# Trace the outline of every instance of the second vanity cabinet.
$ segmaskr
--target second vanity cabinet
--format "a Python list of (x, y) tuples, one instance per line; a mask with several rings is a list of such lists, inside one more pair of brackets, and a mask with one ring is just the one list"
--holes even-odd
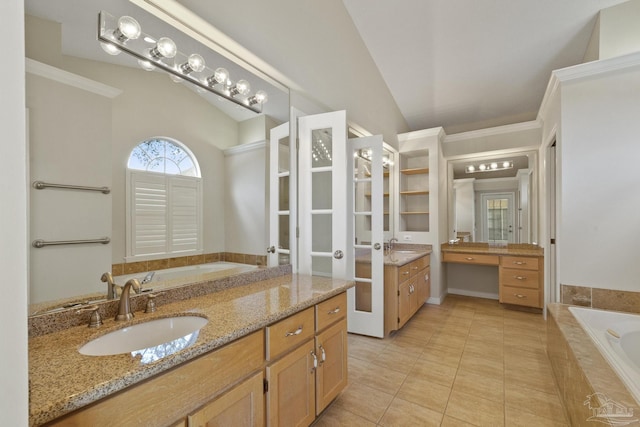
[(499, 299), (501, 303), (525, 306), (539, 308), (543, 308), (543, 273), (542, 258), (535, 257), (515, 256), (503, 256), (500, 258), (499, 277)]
[(430, 256), (426, 255), (400, 267), (385, 264), (384, 276), (385, 290), (384, 315), (385, 335), (392, 331), (400, 329), (416, 312), (430, 296)]

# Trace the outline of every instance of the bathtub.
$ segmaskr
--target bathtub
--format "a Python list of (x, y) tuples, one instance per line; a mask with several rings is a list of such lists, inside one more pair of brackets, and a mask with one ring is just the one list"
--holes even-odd
[(640, 403), (640, 315), (578, 307), (569, 307), (570, 311), (592, 339), (605, 358), (618, 374), (636, 400)]
[(257, 266), (245, 264), (226, 262), (215, 262), (212, 263), (164, 269), (154, 271), (151, 281), (143, 283), (145, 277), (152, 272), (143, 272), (126, 275), (116, 276), (114, 278), (115, 283), (122, 285), (132, 278), (138, 279), (142, 284), (143, 290), (154, 290), (191, 283), (199, 281), (217, 279), (257, 269)]

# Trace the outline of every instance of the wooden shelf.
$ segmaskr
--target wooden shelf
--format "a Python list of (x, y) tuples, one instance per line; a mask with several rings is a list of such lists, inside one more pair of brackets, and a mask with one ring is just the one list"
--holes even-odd
[(409, 169), (402, 169), (400, 172), (403, 174), (407, 175), (424, 174), (428, 174), (429, 172), (429, 168), (411, 168)]
[(429, 212), (423, 211), (419, 212), (418, 211), (414, 212), (400, 212), (401, 215), (424, 215), (429, 214)]
[[(384, 171), (383, 173), (383, 177), (389, 177), (389, 171)], [(367, 177), (371, 177), (372, 175), (369, 173), (365, 173), (366, 178)]]
[[(389, 193), (383, 193), (383, 197), (389, 197)], [(365, 194), (365, 197), (369, 198), (370, 196), (371, 198), (371, 194), (369, 193), (370, 194)]]
[(405, 191), (401, 191), (400, 194), (403, 195), (428, 195), (429, 193), (429, 191), (423, 190), (409, 190)]

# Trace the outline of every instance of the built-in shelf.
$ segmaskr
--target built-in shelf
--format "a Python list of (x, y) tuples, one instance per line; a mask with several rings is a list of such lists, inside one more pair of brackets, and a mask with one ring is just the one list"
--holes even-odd
[(430, 213), (425, 211), (425, 212), (412, 211), (410, 212), (403, 212), (399, 213), (402, 215), (425, 215)]
[[(389, 177), (390, 173), (389, 171), (384, 171), (383, 173), (383, 177)], [(365, 177), (371, 177), (371, 173), (365, 173)]]
[(428, 195), (429, 193), (429, 191), (425, 190), (407, 190), (405, 191), (401, 191), (400, 194), (403, 195)]
[(410, 168), (408, 169), (403, 169), (400, 171), (402, 174), (409, 175), (424, 174), (428, 174), (429, 172), (429, 168)]
[[(383, 197), (389, 197), (389, 193), (383, 193)], [(365, 198), (366, 197), (370, 198), (371, 196), (370, 192), (369, 194), (365, 194)]]

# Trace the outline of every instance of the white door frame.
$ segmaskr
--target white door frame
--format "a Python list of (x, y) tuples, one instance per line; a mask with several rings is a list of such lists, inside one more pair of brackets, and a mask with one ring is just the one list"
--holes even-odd
[[(296, 204), (295, 191), (295, 182), (296, 178), (295, 171), (296, 153), (295, 141), (289, 141), (288, 169), (281, 171), (279, 166), (283, 159), (280, 152), (280, 140), (290, 136), (290, 126), (287, 122), (271, 129), (270, 134), (269, 159), (269, 233), (267, 253), (267, 266), (272, 267), (278, 266), (281, 254), (286, 254), (289, 258), (289, 263), (293, 263), (295, 254), (295, 208)], [(280, 191), (279, 182), (282, 177), (289, 177), (289, 210), (279, 210)], [(280, 243), (280, 217), (289, 215), (289, 249), (281, 248)]]
[(509, 243), (514, 243), (515, 239), (514, 229), (516, 229), (515, 218), (515, 208), (514, 204), (516, 199), (515, 192), (493, 192), (489, 193), (481, 193), (481, 219), (482, 241), (489, 241), (488, 230), (486, 202), (492, 199), (503, 199), (505, 198), (509, 200), (508, 217), (511, 229), (508, 240)]

